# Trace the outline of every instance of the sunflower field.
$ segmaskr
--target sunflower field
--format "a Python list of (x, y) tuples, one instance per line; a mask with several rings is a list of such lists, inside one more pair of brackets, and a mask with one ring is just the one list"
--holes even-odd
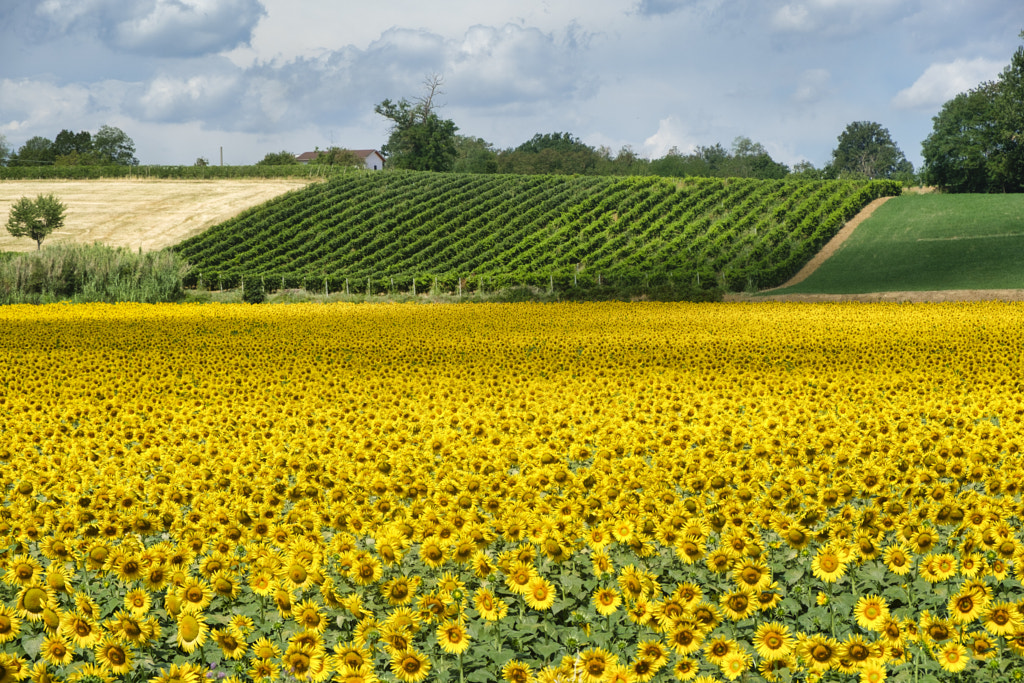
[(1024, 678), (1024, 514), (1022, 305), (994, 302), (971, 304), (504, 304), (482, 305), (314, 304), (289, 306), (100, 304), (3, 307), (0, 321), (0, 682), (384, 681), (621, 683), (655, 681), (998, 681)]

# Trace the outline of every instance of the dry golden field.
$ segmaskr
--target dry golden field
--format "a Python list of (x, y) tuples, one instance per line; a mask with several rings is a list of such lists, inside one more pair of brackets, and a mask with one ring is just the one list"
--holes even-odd
[[(100, 243), (147, 251), (160, 249), (178, 242), (285, 192), (301, 188), (313, 181), (300, 178), (275, 179), (185, 180), (113, 179), (64, 181), (56, 180), (0, 181), (0, 218), (5, 224), (10, 207), (21, 197), (53, 193), (68, 207), (64, 227), (47, 238), (43, 245), (59, 242)], [(4, 229), (0, 234), (0, 251), (33, 251), (37, 246), (30, 238), (13, 238)]]

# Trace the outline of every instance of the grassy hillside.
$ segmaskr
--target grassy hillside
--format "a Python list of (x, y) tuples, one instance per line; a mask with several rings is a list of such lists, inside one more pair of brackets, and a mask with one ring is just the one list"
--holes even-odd
[(498, 287), (521, 284), (558, 288), (589, 284), (637, 286), (712, 281), (731, 289), (780, 284), (799, 269), (844, 223), (875, 197), (900, 192), (897, 183), (840, 181), (799, 182), (699, 178), (685, 179), (433, 174), (392, 172), (342, 176), (272, 201), (187, 240), (174, 248), (194, 266), (187, 283), (227, 288), (252, 277), (269, 287), (367, 291)]
[[(289, 191), (305, 187), (312, 181), (308, 179), (171, 180), (147, 180), (135, 179), (59, 180), (0, 180), (0, 220), (5, 221), (11, 206), (21, 197), (53, 193), (68, 207), (64, 227), (47, 238), (43, 245), (70, 243), (87, 244), (98, 242), (111, 246), (147, 251), (162, 249)], [(36, 243), (30, 238), (15, 238), (0, 228), (0, 251), (36, 251)]]
[(849, 294), (875, 292), (975, 289), (1018, 289), (1024, 287), (1024, 195), (951, 195), (906, 195), (890, 200), (859, 226), (851, 236), (820, 268), (799, 284), (771, 292), (775, 294)]

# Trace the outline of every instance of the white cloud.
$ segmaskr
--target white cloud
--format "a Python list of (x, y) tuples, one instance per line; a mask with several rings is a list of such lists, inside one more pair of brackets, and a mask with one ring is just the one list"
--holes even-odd
[(697, 146), (684, 123), (674, 116), (670, 116), (660, 120), (658, 130), (644, 141), (641, 151), (644, 156), (654, 159), (663, 157), (674, 147), (684, 154), (689, 154), (695, 152)]
[(892, 100), (892, 106), (898, 109), (910, 109), (940, 106), (958, 94), (974, 88), (984, 81), (994, 79), (1001, 71), (1004, 65), (1002, 62), (979, 58), (971, 60), (959, 59), (952, 62), (931, 64), (911, 86), (898, 92)]

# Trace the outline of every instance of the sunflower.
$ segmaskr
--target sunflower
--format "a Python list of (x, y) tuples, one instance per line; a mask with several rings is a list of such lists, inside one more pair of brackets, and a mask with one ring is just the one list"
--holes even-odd
[(515, 659), (512, 659), (503, 666), (501, 672), (502, 680), (508, 683), (531, 683), (534, 679), (530, 665)]
[(496, 597), (488, 588), (480, 587), (474, 595), (474, 606), (482, 618), (488, 621), (497, 621), (503, 619), (507, 615), (508, 607), (507, 603)]
[(602, 616), (609, 616), (616, 612), (621, 602), (621, 597), (618, 592), (613, 588), (604, 587), (596, 589), (592, 597), (592, 601), (598, 613)]
[(836, 549), (827, 546), (820, 549), (816, 554), (812, 561), (812, 571), (813, 575), (822, 581), (828, 583), (834, 583), (844, 575), (846, 571), (846, 563), (841, 555)]
[(44, 584), (34, 584), (22, 587), (18, 594), (15, 608), (19, 616), (33, 622), (42, 620), (44, 611), (48, 608), (53, 609), (59, 608), (56, 595), (52, 588)]
[(962, 587), (959, 591), (950, 597), (948, 603), (948, 611), (952, 620), (962, 625), (969, 624), (979, 617), (989, 601), (984, 592), (978, 592), (969, 587)]
[(43, 571), (42, 566), (38, 561), (33, 558), (26, 555), (16, 555), (6, 560), (7, 570), (2, 578), (4, 582), (14, 586), (26, 587), (37, 584), (42, 578)]
[(668, 651), (662, 642), (655, 640), (646, 640), (637, 644), (637, 657), (645, 657), (651, 660), (658, 669), (662, 668), (668, 661)]
[(20, 621), (15, 611), (10, 609), (2, 602), (0, 602), (0, 645), (16, 639), (20, 633)]
[(732, 567), (736, 559), (735, 552), (728, 548), (721, 547), (705, 555), (705, 565), (712, 571), (718, 573), (727, 573)]
[(756, 610), (757, 602), (749, 593), (743, 589), (721, 594), (719, 606), (726, 617), (734, 621), (739, 621), (744, 619)]
[(887, 670), (884, 664), (878, 661), (867, 661), (859, 668), (859, 683), (884, 683), (887, 678)]
[(927, 610), (921, 612), (919, 623), (921, 636), (930, 644), (937, 643), (942, 643), (955, 636), (957, 632), (952, 622), (944, 619), (933, 618)]
[(67, 678), (67, 683), (80, 683), (86, 681), (90, 683), (95, 683), (97, 679), (103, 683), (112, 683), (112, 677), (109, 671), (105, 667), (98, 663), (83, 663), (78, 665), (74, 672)]
[(482, 550), (477, 549), (474, 553), (471, 561), (473, 566), (474, 575), (478, 578), (486, 578), (496, 571), (497, 568), (490, 557)]
[[(279, 680), (280, 672), (279, 666), (274, 662), (264, 659), (253, 659), (247, 672), (250, 678), (256, 683), (272, 683)], [(152, 680), (148, 683), (157, 683)]]
[(368, 667), (372, 667), (373, 659), (371, 652), (365, 648), (357, 646), (354, 643), (345, 645), (340, 643), (334, 647), (333, 653), (329, 659), (329, 666), (337, 671), (346, 670), (356, 671)]
[(821, 673), (835, 666), (839, 659), (839, 643), (830, 637), (816, 634), (805, 638), (799, 643), (796, 650), (797, 654), (814, 672)]
[(184, 583), (177, 589), (177, 593), (181, 600), (181, 610), (186, 613), (195, 614), (201, 612), (210, 604), (213, 594), (212, 586), (205, 580), (198, 577), (187, 577)]
[(143, 589), (132, 589), (126, 593), (124, 600), (124, 605), (127, 610), (138, 616), (143, 616), (148, 612), (152, 604), (152, 599), (149, 592)]
[(696, 677), (699, 670), (699, 665), (694, 659), (683, 657), (678, 659), (673, 668), (673, 673), (676, 679), (682, 681), (689, 681)]
[(685, 656), (697, 651), (701, 647), (704, 637), (704, 632), (697, 623), (687, 620), (682, 620), (672, 625), (671, 629), (666, 635), (667, 641), (677, 654)]
[(643, 656), (639, 656), (631, 661), (628, 665), (624, 667), (616, 664), (610, 667), (606, 675), (605, 681), (620, 681), (623, 683), (646, 683), (652, 679), (657, 673), (660, 668), (649, 658)]
[(261, 659), (275, 659), (279, 657), (281, 652), (277, 645), (265, 637), (259, 637), (251, 647), (252, 656)]
[(555, 598), (555, 587), (546, 579), (539, 576), (534, 576), (527, 585), (524, 597), (527, 604), (531, 609), (540, 610), (547, 610), (553, 605)]
[(53, 590), (58, 593), (72, 594), (73, 591), (70, 585), (71, 578), (67, 569), (62, 565), (56, 562), (52, 562), (47, 568), (46, 573), (46, 584)]
[(686, 564), (693, 564), (705, 556), (706, 552), (706, 544), (704, 538), (688, 535), (678, 536), (672, 546), (676, 555)]
[(307, 679), (316, 679), (325, 666), (325, 657), (323, 651), (313, 645), (293, 643), (288, 646), (281, 660), (283, 668), (295, 678), (300, 680)]
[(197, 648), (205, 643), (209, 629), (202, 613), (195, 614), (184, 612), (177, 617), (178, 626), (176, 636), (176, 645), (187, 654), (194, 652)]
[(506, 577), (506, 585), (510, 591), (518, 595), (525, 596), (528, 590), (528, 586), (533, 579), (538, 576), (537, 571), (533, 564), (516, 561), (511, 564), (509, 572)]
[(275, 583), (273, 573), (266, 569), (256, 571), (250, 576), (248, 584), (253, 593), (260, 597), (268, 597), (275, 591)]
[(645, 625), (652, 621), (654, 614), (652, 606), (650, 602), (644, 598), (640, 598), (627, 605), (626, 614), (630, 621), (639, 625)]
[(94, 650), (97, 663), (104, 667), (104, 669), (119, 675), (127, 674), (131, 669), (133, 652), (126, 648), (114, 638), (108, 636), (95, 646)]
[(397, 679), (403, 683), (418, 683), (423, 680), (430, 674), (431, 664), (427, 656), (411, 649), (394, 653), (389, 666)]
[(935, 658), (943, 670), (952, 673), (956, 673), (964, 670), (970, 658), (968, 650), (965, 646), (955, 641), (951, 641), (939, 649), (935, 654)]
[(62, 666), (71, 662), (75, 654), (66, 639), (62, 636), (57, 636), (49, 636), (44, 639), (40, 647), (40, 656), (47, 662), (56, 666)]
[(247, 644), (244, 638), (240, 638), (233, 633), (228, 629), (214, 629), (209, 634), (219, 647), (224, 656), (229, 659), (240, 659), (245, 656), (247, 649)]
[(328, 619), (318, 604), (310, 600), (305, 600), (293, 606), (291, 613), (292, 618), (305, 630), (313, 631), (321, 634), (328, 627)]
[(209, 579), (211, 585), (215, 593), (229, 600), (234, 600), (239, 595), (239, 581), (237, 576), (231, 571), (227, 569), (223, 569), (213, 573)]
[(750, 655), (740, 650), (737, 650), (730, 653), (723, 658), (719, 665), (723, 675), (729, 680), (735, 680), (744, 674), (748, 669), (751, 663)]
[(437, 627), (436, 634), (437, 641), (439, 645), (446, 653), (458, 655), (464, 653), (469, 647), (470, 643), (470, 639), (464, 624), (459, 620), (452, 620), (450, 619), (443, 622)]
[(620, 573), (618, 579), (619, 586), (624, 596), (631, 600), (635, 600), (642, 596), (646, 596), (650, 594), (654, 583), (654, 577), (648, 573), (630, 564), (623, 568)]
[(839, 656), (840, 660), (846, 660), (853, 663), (854, 667), (858, 667), (865, 662), (869, 660), (881, 659), (881, 647), (876, 643), (871, 643), (861, 636), (854, 634), (850, 634), (843, 642), (840, 647)]
[(606, 574), (610, 574), (614, 572), (614, 566), (610, 557), (603, 551), (596, 551), (590, 554), (592, 570), (594, 575), (599, 578)]
[(957, 565), (955, 557), (952, 554), (944, 553), (935, 554), (931, 553), (923, 557), (919, 565), (919, 571), (921, 576), (931, 583), (937, 583), (953, 577), (957, 572)]
[(771, 582), (772, 578), (770, 568), (764, 560), (746, 559), (737, 562), (733, 568), (733, 580), (739, 586), (753, 592), (758, 592), (766, 588)]
[(738, 642), (730, 638), (723, 636), (718, 636), (709, 642), (704, 648), (705, 658), (712, 664), (719, 666), (726, 656), (741, 649)]
[(880, 631), (882, 624), (889, 618), (889, 611), (887, 603), (885, 599), (877, 595), (867, 595), (860, 597), (854, 607), (854, 615), (857, 622), (862, 628), (872, 631)]
[(353, 565), (348, 575), (355, 584), (362, 586), (367, 586), (377, 582), (381, 578), (383, 571), (380, 561), (368, 554), (362, 554)]
[(446, 555), (443, 547), (437, 539), (426, 540), (420, 546), (419, 554), (421, 559), (429, 568), (434, 569), (440, 568), (446, 562)]
[(63, 635), (71, 640), (77, 649), (89, 649), (99, 641), (101, 634), (100, 626), (93, 620), (80, 614), (74, 613), (66, 613), (61, 626), (61, 631)]
[(903, 576), (909, 573), (913, 568), (914, 558), (909, 548), (902, 544), (895, 544), (887, 547), (883, 554), (883, 559), (890, 571), (899, 576)]
[(988, 634), (983, 632), (972, 632), (964, 636), (963, 641), (965, 645), (971, 652), (974, 658), (983, 661), (995, 657), (998, 653), (998, 647), (994, 638)]
[(980, 616), (984, 629), (994, 636), (1006, 636), (1020, 630), (1024, 622), (1019, 611), (1014, 603), (1006, 602), (999, 602), (988, 606), (983, 609)]
[(789, 631), (788, 627), (777, 622), (766, 622), (758, 626), (753, 639), (756, 652), (761, 658), (776, 660), (786, 658), (793, 650), (795, 642)]
[(601, 683), (609, 667), (617, 662), (616, 656), (601, 648), (592, 648), (579, 653), (576, 664), (582, 683)]

